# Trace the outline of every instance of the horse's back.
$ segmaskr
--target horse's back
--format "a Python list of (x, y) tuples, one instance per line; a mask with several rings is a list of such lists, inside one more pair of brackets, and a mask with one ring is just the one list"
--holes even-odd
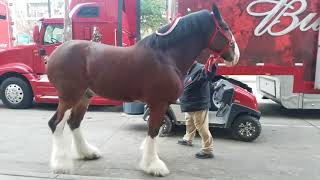
[(163, 55), (160, 55), (149, 49), (135, 46), (131, 47), (117, 47), (86, 41), (77, 40), (65, 43), (56, 49), (49, 58), (48, 67), (48, 76), (53, 85), (55, 86), (60, 94), (69, 94), (80, 91), (80, 94), (89, 88), (99, 95), (108, 98), (118, 100), (143, 100), (150, 99), (146, 95), (155, 98), (165, 98), (161, 96), (166, 96), (166, 92), (174, 91), (175, 97), (179, 90), (175, 90), (174, 87), (180, 87), (180, 80), (174, 68)]
[(98, 56), (98, 54), (94, 55), (92, 55), (92, 49), (94, 48), (101, 49), (101, 47), (107, 48), (111, 48), (111, 46), (106, 45), (92, 42), (83, 40), (73, 40), (66, 42), (61, 45), (56, 49), (55, 49), (51, 55), (48, 60), (47, 69), (48, 74), (49, 78), (54, 74), (59, 73), (65, 73), (69, 74), (69, 76), (75, 73), (80, 74), (78, 73), (84, 74), (82, 73), (88, 74), (85, 72), (87, 69), (88, 60), (92, 59), (92, 56)]

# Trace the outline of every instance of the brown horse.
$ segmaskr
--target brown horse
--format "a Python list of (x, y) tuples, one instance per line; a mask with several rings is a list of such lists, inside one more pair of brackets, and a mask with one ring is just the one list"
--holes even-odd
[[(148, 134), (142, 145), (143, 151), (141, 167), (145, 172), (158, 176), (163, 176), (169, 173), (167, 166), (158, 156), (156, 148), (156, 138), (165, 113), (170, 103), (175, 102), (183, 90), (182, 80), (187, 71), (202, 50), (208, 49), (225, 60), (228, 64), (236, 64), (239, 59), (239, 49), (229, 28), (223, 20), (217, 7), (213, 4), (212, 13), (206, 10), (195, 12), (181, 18), (174, 28), (169, 25), (160, 28), (157, 32), (150, 35), (131, 47), (115, 47), (87, 41), (78, 40), (66, 42), (55, 50), (48, 59), (48, 78), (57, 90), (59, 95), (59, 104), (57, 110), (48, 123), (53, 133), (53, 146), (51, 162), (54, 173), (68, 173), (72, 168), (72, 162), (69, 156), (69, 148), (64, 147), (63, 132), (66, 121), (72, 130), (74, 145), (80, 159), (95, 159), (101, 157), (98, 149), (88, 143), (83, 136), (80, 129), (80, 124), (86, 112), (90, 98), (95, 94), (106, 98), (123, 101), (141, 101), (149, 105), (151, 111)], [(172, 32), (166, 34), (168, 30)]]

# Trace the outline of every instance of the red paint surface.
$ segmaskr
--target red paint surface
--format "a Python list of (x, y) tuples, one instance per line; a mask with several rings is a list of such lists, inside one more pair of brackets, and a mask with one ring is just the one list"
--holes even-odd
[[(50, 98), (50, 96), (57, 96), (57, 92), (50, 82), (44, 81), (40, 79), (40, 75), (44, 75), (46, 73), (45, 62), (45, 56), (41, 57), (38, 53), (40, 49), (45, 49), (47, 57), (61, 44), (46, 45), (42, 45), (45, 29), (43, 28), (39, 31), (40, 40), (38, 44), (19, 46), (4, 51), (0, 51), (0, 76), (10, 73), (20, 74), (28, 80), (32, 88), (34, 96), (36, 102), (43, 103), (58, 103), (58, 98)], [(117, 27), (118, 5), (118, 1), (110, 0), (72, 0), (70, 6), (71, 12), (74, 7), (76, 10), (72, 18), (73, 39), (78, 39), (91, 40), (92, 38), (93, 27), (96, 27), (102, 35), (102, 43), (106, 44), (115, 45), (115, 30)], [(124, 0), (123, 17), (123, 45), (125, 46), (134, 45), (136, 38), (136, 0)], [(90, 5), (99, 6), (100, 16), (97, 18), (81, 18), (76, 16), (76, 14), (80, 9), (76, 7), (82, 3), (90, 3)], [(122, 105), (122, 102), (112, 100), (99, 97), (93, 97), (91, 101), (91, 105)], [(41, 19), (42, 27), (52, 24), (63, 25), (63, 18), (52, 18), (50, 19)], [(2, 14), (5, 8), (0, 3), (0, 15)], [(5, 24), (0, 20), (0, 32), (2, 32), (1, 25)], [(8, 28), (8, 23), (4, 25)], [(2, 39), (0, 33), (0, 43)]]
[(258, 106), (257, 100), (256, 100), (255, 96), (251, 93), (250, 93), (242, 88), (235, 86), (235, 91), (233, 99), (233, 102), (252, 109), (258, 111), (259, 111)]
[[(299, 26), (288, 32), (282, 35), (274, 36), (267, 32), (259, 35), (255, 35), (255, 31), (262, 22), (265, 16), (252, 16), (247, 10), (249, 4), (258, 0), (178, 0), (178, 13), (185, 14), (188, 7), (193, 11), (204, 9), (210, 10), (213, 2), (217, 4), (225, 21), (228, 23), (235, 36), (235, 38), (239, 46), (241, 54), (238, 65), (234, 67), (219, 67), (219, 73), (226, 75), (294, 75), (294, 92), (315, 93), (319, 94), (320, 91), (315, 91), (313, 86), (315, 77), (315, 66), (316, 64), (318, 31), (309, 28), (307, 31), (302, 31)], [(279, 22), (275, 24), (270, 28), (272, 32), (280, 32), (284, 30), (294, 23), (292, 19), (296, 18), (299, 23), (306, 22), (306, 27), (320, 23), (320, 0), (299, 0), (290, 5), (294, 8), (285, 11), (289, 16), (282, 15), (278, 18)], [(264, 3), (257, 4), (251, 7), (251, 11), (258, 13), (271, 11), (275, 9), (276, 5), (265, 0)], [(265, 26), (266, 28), (282, 11), (286, 9), (283, 5)], [(295, 15), (291, 15), (299, 10), (302, 4), (306, 4), (306, 8)], [(306, 17), (313, 15), (313, 17), (310, 21), (306, 21)], [(302, 67), (295, 66), (295, 63), (303, 63)], [(264, 66), (256, 66), (258, 63), (264, 63)], [(295, 1), (287, 0), (287, 4)]]

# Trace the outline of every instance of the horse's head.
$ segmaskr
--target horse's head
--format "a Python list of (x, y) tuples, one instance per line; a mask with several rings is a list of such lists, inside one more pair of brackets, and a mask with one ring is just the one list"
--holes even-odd
[(237, 64), (238, 60), (239, 60), (240, 54), (239, 48), (231, 31), (228, 25), (223, 19), (219, 11), (219, 10), (215, 4), (213, 4), (212, 7), (212, 20), (213, 30), (209, 38), (208, 45), (209, 50), (216, 56), (220, 56), (224, 59), (226, 64), (230, 66)]

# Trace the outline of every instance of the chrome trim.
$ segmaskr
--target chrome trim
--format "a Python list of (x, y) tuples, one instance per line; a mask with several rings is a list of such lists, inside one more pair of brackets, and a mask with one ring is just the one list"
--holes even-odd
[(305, 65), (302, 63), (296, 63), (293, 65), (301, 67), (301, 66)]
[(314, 87), (315, 89), (319, 89), (320, 91), (320, 30), (319, 28), (318, 39), (318, 45), (317, 56), (316, 63), (315, 78)]
[(216, 65), (221, 66), (226, 66), (226, 64), (224, 63), (219, 63)]
[(117, 29), (114, 29), (114, 45), (117, 46)]

